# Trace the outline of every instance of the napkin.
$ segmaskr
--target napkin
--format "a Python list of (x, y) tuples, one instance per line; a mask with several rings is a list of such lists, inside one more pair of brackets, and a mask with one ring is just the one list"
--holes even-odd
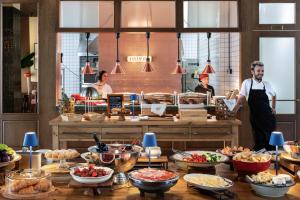
[(229, 110), (229, 111), (233, 111), (234, 108), (236, 104), (236, 99), (228, 99), (230, 100), (224, 99), (224, 103), (225, 103)]
[(162, 116), (165, 112), (167, 105), (168, 104), (151, 104), (151, 112), (157, 114), (157, 115)]

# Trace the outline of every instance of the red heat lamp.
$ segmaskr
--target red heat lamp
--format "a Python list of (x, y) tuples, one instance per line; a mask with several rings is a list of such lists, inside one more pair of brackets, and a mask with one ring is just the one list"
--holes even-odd
[(115, 75), (120, 74), (125, 74), (125, 70), (121, 65), (119, 58), (119, 43), (120, 33), (118, 32), (116, 33), (117, 47), (117, 55), (116, 53), (117, 57), (116, 62), (114, 68), (112, 69), (111, 74)]
[(180, 57), (180, 43), (181, 33), (177, 33), (178, 49), (178, 57), (176, 66), (173, 72), (171, 73), (174, 74), (179, 74), (183, 75), (181, 74), (186, 74), (186, 70), (182, 67), (182, 65)]
[(210, 55), (210, 43), (211, 33), (209, 32), (207, 33), (208, 45), (208, 57), (206, 65), (204, 69), (201, 74), (210, 74), (215, 73), (215, 71), (212, 66), (211, 64)]
[(90, 35), (90, 34), (88, 31), (86, 34), (86, 42), (87, 40), (86, 47), (86, 63), (82, 71), (82, 72), (84, 75), (87, 74), (94, 74), (94, 72), (91, 66), (90, 67), (90, 63), (88, 57), (88, 43)]
[(153, 72), (154, 70), (155, 69), (151, 66), (150, 62), (149, 53), (149, 46), (150, 32), (146, 32), (147, 44), (147, 55), (146, 62), (143, 68), (142, 72)]

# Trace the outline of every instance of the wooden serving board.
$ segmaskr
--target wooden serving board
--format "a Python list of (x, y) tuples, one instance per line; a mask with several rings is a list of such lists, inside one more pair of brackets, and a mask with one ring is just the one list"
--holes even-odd
[(35, 194), (31, 194), (23, 195), (11, 193), (7, 192), (7, 190), (1, 191), (3, 197), (10, 199), (18, 199), (22, 200), (26, 199), (30, 200), (35, 199), (44, 199), (49, 197), (50, 193), (54, 192), (55, 190), (55, 188), (53, 187), (47, 192), (39, 192)]

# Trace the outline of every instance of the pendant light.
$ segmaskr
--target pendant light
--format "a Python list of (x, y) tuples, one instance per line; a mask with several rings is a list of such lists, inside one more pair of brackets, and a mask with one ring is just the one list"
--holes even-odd
[(209, 32), (207, 33), (208, 45), (208, 57), (206, 65), (203, 71), (202, 70), (202, 74), (208, 74), (215, 73), (215, 72), (212, 66), (211, 67), (210, 52), (210, 43), (211, 33)]
[(147, 53), (146, 62), (144, 66), (142, 71), (145, 72), (153, 72), (154, 70), (155, 69), (151, 66), (150, 62), (149, 51), (149, 46), (150, 32), (146, 32), (147, 44)]
[(123, 67), (121, 66), (119, 56), (119, 44), (120, 32), (118, 32), (116, 33), (117, 49), (116, 47), (117, 51), (116, 56), (117, 56), (115, 65), (112, 71), (111, 70), (111, 74), (115, 74), (113, 75), (120, 74), (125, 74), (125, 71)]
[(88, 43), (90, 35), (90, 34), (88, 31), (86, 34), (86, 62), (85, 66), (82, 71), (82, 72), (84, 75), (87, 74), (94, 74), (92, 67), (91, 68), (90, 63), (88, 57)]
[(180, 45), (181, 33), (177, 33), (178, 50), (178, 56), (176, 68), (174, 70), (172, 74), (186, 74), (186, 70), (182, 67), (182, 65), (180, 57)]

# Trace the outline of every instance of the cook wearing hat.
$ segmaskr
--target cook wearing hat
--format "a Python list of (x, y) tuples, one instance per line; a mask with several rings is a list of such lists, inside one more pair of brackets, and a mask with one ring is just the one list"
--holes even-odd
[(213, 86), (209, 85), (209, 75), (205, 73), (203, 73), (199, 75), (199, 85), (195, 88), (195, 92), (203, 93), (206, 94), (208, 90), (212, 94), (210, 95), (215, 96), (215, 94)]

